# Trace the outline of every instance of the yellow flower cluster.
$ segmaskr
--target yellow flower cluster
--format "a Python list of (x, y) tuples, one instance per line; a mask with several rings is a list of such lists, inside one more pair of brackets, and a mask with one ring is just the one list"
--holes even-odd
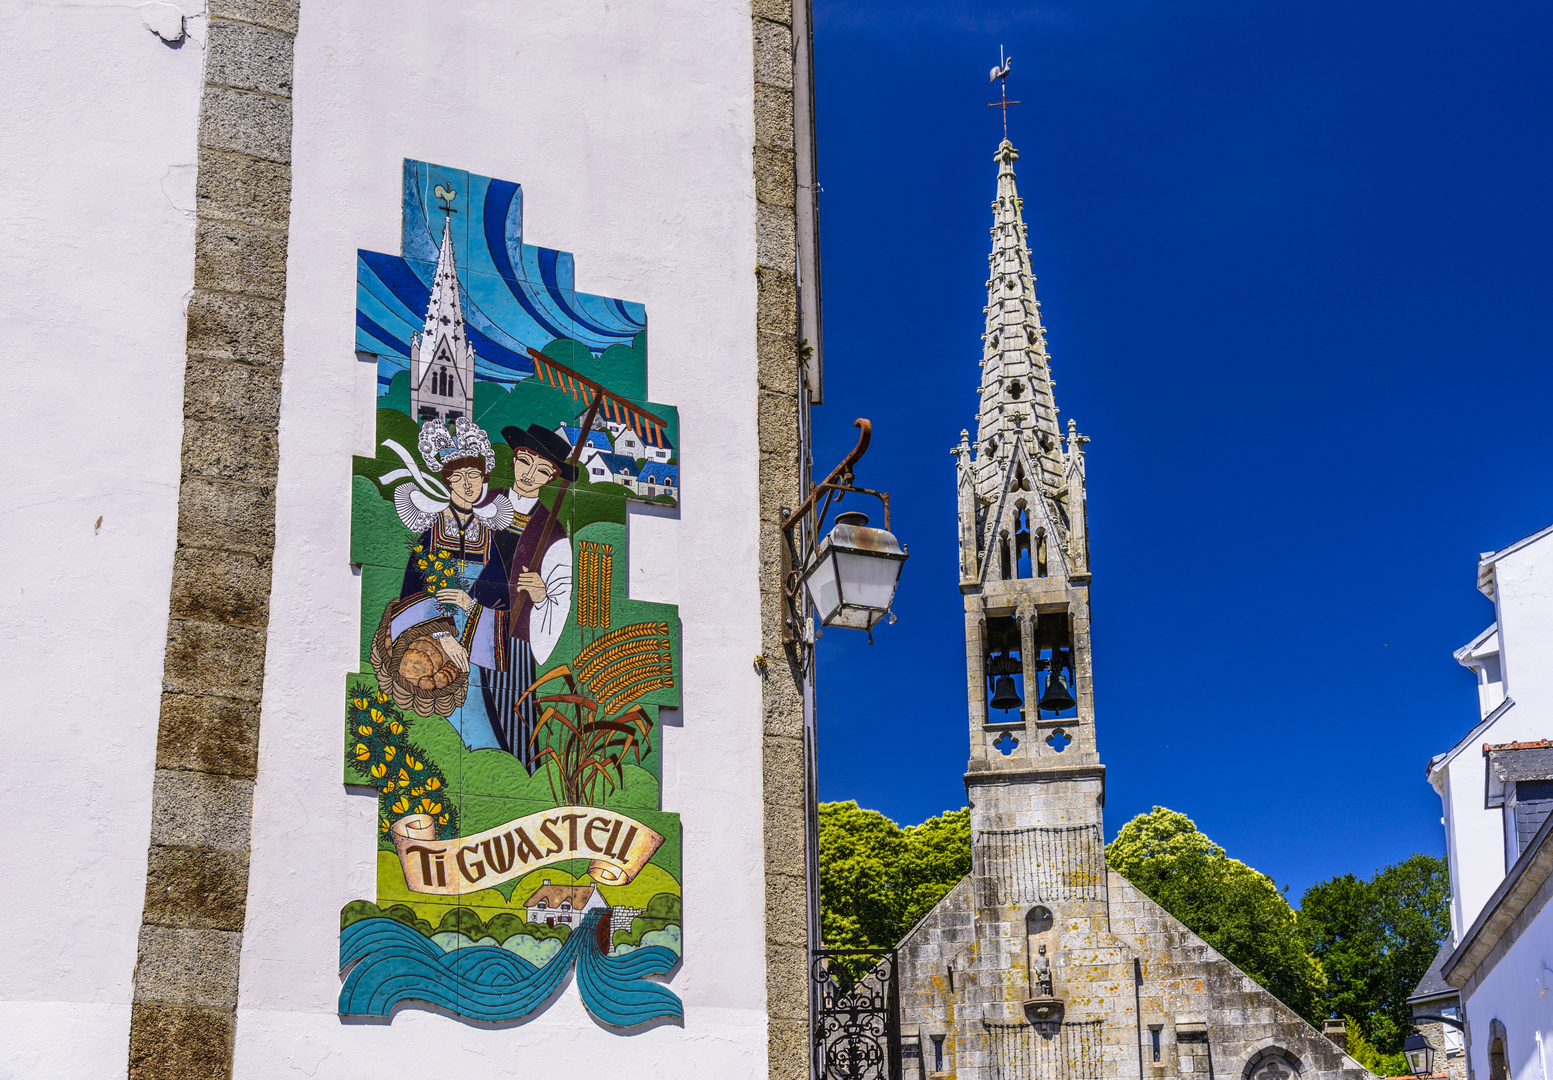
[(450, 552), (444, 549), (427, 551), (424, 545), (416, 545), (413, 552), (416, 557), (416, 566), (421, 571), (427, 594), (433, 594), (445, 588), (460, 588), (464, 586), (464, 575), (468, 568), (466, 562), (453, 559)]
[(446, 800), (445, 781), (438, 769), (418, 756), (418, 752), (406, 740), (406, 724), (387, 696), (377, 692), (372, 700), (365, 696), (351, 697), (349, 704), (349, 729), (353, 744), (349, 757), (354, 768), (365, 774), (380, 791), (386, 812), (380, 816), (380, 832), (387, 833), (393, 821), (408, 813), (426, 814), (434, 818), (439, 829), (451, 825), (452, 814)]

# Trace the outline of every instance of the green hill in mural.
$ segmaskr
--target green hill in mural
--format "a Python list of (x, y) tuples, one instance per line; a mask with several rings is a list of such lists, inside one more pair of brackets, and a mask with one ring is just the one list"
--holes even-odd
[[(536, 379), (524, 379), (509, 390), (494, 382), (476, 381), (473, 419), (488, 433), (498, 454), (497, 467), (489, 479), (494, 488), (510, 484), (510, 452), (501, 442), (501, 429), (510, 425), (525, 428), (535, 422), (551, 430), (563, 423), (575, 426), (584, 408), (575, 398)], [(568, 339), (555, 339), (541, 353), (608, 388), (612, 392), (637, 403), (667, 421), (666, 431), (676, 450), (679, 446), (678, 416), (676, 407), (646, 401), (646, 334), (638, 334), (631, 346), (615, 345), (595, 357), (586, 346)], [(386, 390), (378, 397), (379, 409), (395, 412), (404, 422), (379, 420), (378, 439), (393, 438), (413, 451), (419, 426), (411, 417), (409, 371), (395, 373)]]

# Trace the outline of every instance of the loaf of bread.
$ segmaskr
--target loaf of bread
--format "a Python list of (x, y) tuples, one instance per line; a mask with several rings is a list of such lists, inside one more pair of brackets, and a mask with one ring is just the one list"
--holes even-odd
[(454, 630), (453, 619), (445, 617), (435, 618), (409, 628), (395, 640), (389, 640), (390, 619), (387, 610), (373, 640), (370, 660), (381, 690), (392, 696), (396, 705), (423, 715), (448, 715), (465, 701), (469, 676), (455, 664), (434, 635), (439, 632), (449, 633)]

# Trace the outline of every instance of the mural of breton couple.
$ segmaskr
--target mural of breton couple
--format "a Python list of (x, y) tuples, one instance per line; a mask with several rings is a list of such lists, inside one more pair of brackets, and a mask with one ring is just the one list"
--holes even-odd
[(535, 706), (529, 691), (539, 666), (549, 659), (565, 627), (572, 595), (572, 549), (564, 526), (539, 499), (540, 490), (558, 475), (569, 483), (577, 478), (568, 441), (539, 425), (505, 427), (501, 434), (512, 450), (513, 484), (509, 490), (491, 490), (487, 482), (496, 462), (489, 435), (465, 417), (453, 420), (429, 419), (422, 424), (417, 449), (429, 473), (440, 477), (441, 485), (412, 469), (413, 482), (397, 486), (393, 505), (405, 526), (419, 535), (408, 559), (399, 598), (388, 606), (373, 644), (372, 665), (382, 690), (421, 715), (445, 715), (470, 750), (496, 748), (514, 755), (533, 773)]
[[(670, 974), (682, 956), (682, 829), (677, 814), (661, 810), (661, 709), (679, 706), (678, 613), (675, 606), (631, 597), (627, 567), (629, 501), (678, 506), (678, 414), (672, 406), (647, 401), (647, 317), (642, 304), (577, 291), (571, 253), (523, 244), (519, 185), (424, 162), (404, 161), (402, 251), (357, 253), (356, 356), (377, 363), (375, 453), (353, 459), (350, 551), (361, 580), (361, 667), (346, 674), (343, 782), (376, 802), (375, 891), (341, 908), (340, 1015), (391, 1018), (400, 1003), (419, 1002), (479, 1022), (509, 1022), (547, 1007), (571, 975), (592, 1018), (622, 1030), (683, 1016), (678, 996), (649, 976)], [(553, 923), (535, 900), (560, 889), (571, 899), (578, 922)]]

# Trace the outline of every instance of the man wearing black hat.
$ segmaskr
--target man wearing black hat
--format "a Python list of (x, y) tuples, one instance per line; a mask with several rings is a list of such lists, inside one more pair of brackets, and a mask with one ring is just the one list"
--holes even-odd
[(510, 528), (494, 535), (495, 557), (490, 558), (470, 591), (470, 598), (496, 620), (494, 669), (482, 669), (482, 697), (500, 747), (518, 758), (532, 773), (534, 750), (531, 741), (537, 714), (532, 698), (522, 697), (533, 683), (538, 665), (549, 658), (565, 626), (570, 607), (572, 584), (572, 549), (563, 523), (552, 520), (552, 510), (539, 501), (540, 490), (559, 474), (568, 484), (576, 479), (576, 466), (569, 460), (572, 447), (562, 435), (534, 423), (526, 429), (508, 426), (501, 433), (512, 450), (514, 481), (508, 496), (516, 512)]

